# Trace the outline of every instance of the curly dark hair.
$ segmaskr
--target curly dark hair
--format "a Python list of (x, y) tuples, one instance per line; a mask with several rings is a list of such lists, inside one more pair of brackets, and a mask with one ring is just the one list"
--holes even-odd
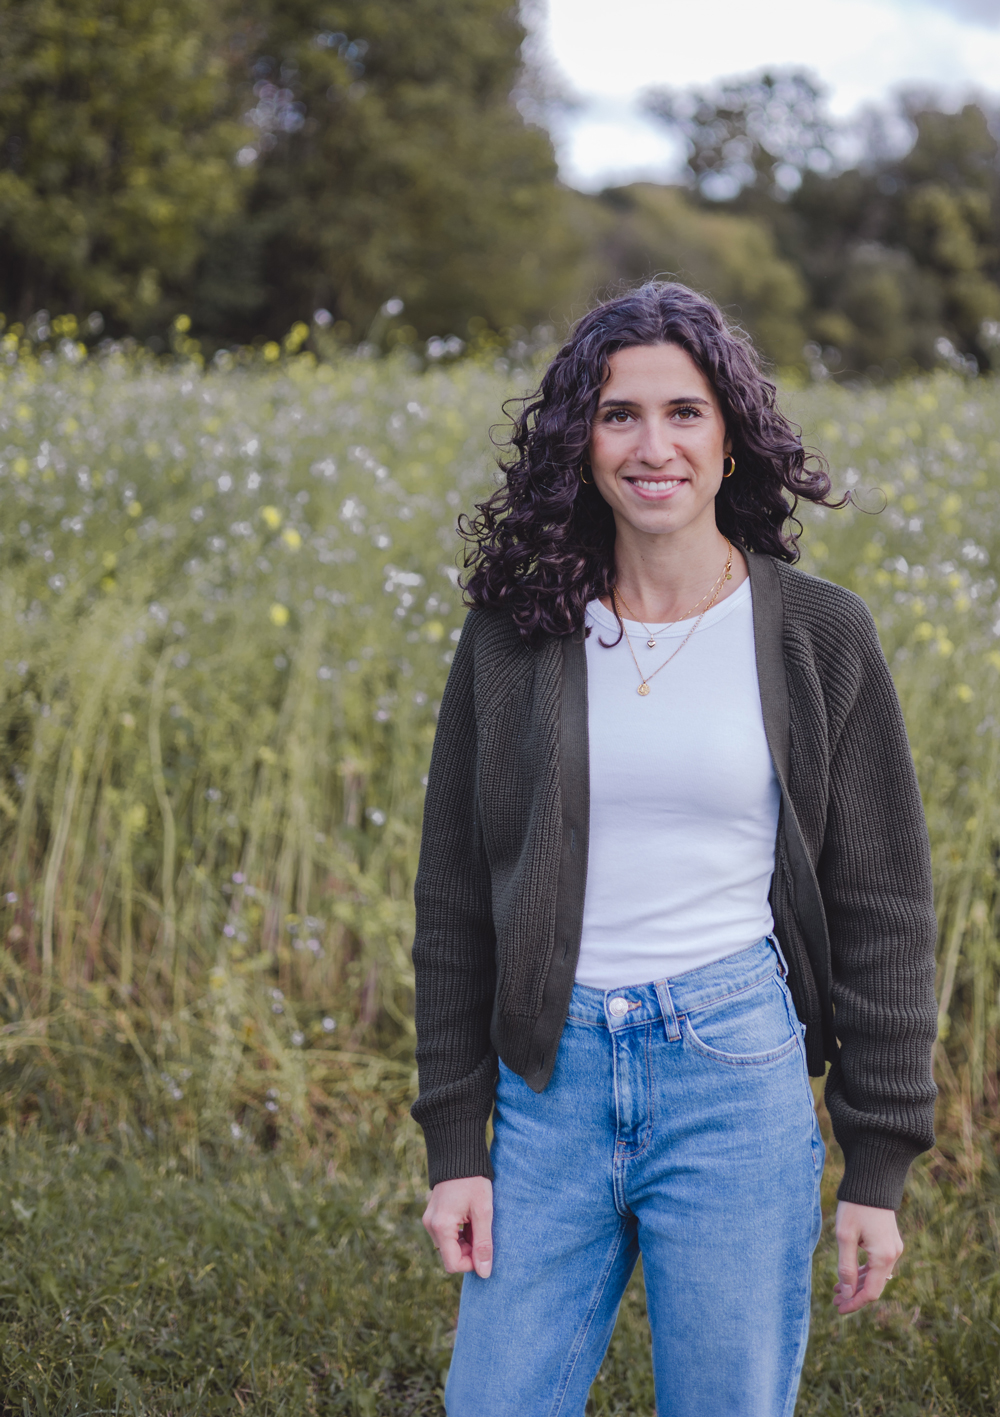
[(723, 482), (715, 502), (719, 531), (741, 546), (791, 562), (798, 559), (797, 539), (802, 529), (794, 514), (800, 498), (830, 506), (830, 480), (821, 458), (807, 455), (798, 432), (776, 407), (776, 388), (761, 372), (760, 360), (746, 335), (730, 327), (714, 302), (678, 283), (654, 281), (601, 304), (584, 316), (551, 362), (536, 393), (523, 401), (509, 440), (510, 456), (498, 460), (505, 482), (477, 508), (478, 516), (459, 518), (459, 531), (466, 543), (462, 585), (468, 605), (507, 610), (529, 644), (582, 627), (588, 601), (609, 594), (615, 580), (613, 512), (594, 486), (580, 480), (600, 392), (610, 373), (609, 357), (620, 349), (668, 342), (686, 351), (714, 389), (719, 401), (739, 472)]

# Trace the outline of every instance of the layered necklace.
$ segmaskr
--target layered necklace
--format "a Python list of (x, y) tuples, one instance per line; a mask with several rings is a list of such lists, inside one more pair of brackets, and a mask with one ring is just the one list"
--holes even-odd
[[(687, 644), (697, 630), (705, 616), (718, 599), (725, 585), (731, 578), (732, 556), (732, 545), (726, 537), (727, 557), (722, 573), (710, 591), (681, 616), (680, 621), (689, 618), (700, 606), (704, 607), (689, 631), (678, 647), (650, 674), (644, 675), (634, 651), (628, 633), (624, 631), (626, 641), (640, 679), (637, 693), (644, 697), (650, 694), (650, 680), (671, 662)], [(649, 648), (656, 648), (656, 633), (661, 634), (676, 621), (655, 632), (635, 615), (617, 589), (612, 587), (612, 597), (619, 619), (623, 620), (622, 609), (628, 612), (629, 618), (642, 625), (648, 636), (646, 643)]]

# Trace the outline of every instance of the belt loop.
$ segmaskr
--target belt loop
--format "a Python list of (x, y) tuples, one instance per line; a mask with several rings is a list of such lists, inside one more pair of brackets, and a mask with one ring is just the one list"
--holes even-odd
[(775, 935), (773, 933), (767, 937), (777, 957), (779, 972), (782, 979), (787, 979), (788, 973), (788, 965)]
[(681, 1035), (674, 1007), (667, 980), (655, 981), (655, 987), (665, 1026), (668, 1041), (676, 1041), (680, 1039)]

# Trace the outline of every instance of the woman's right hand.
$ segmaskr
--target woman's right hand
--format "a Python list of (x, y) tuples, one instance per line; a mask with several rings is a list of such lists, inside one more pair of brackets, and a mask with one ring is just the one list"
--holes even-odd
[(482, 1176), (440, 1181), (432, 1190), (423, 1218), (423, 1223), (439, 1252), (445, 1270), (450, 1273), (475, 1271), (483, 1280), (491, 1274), (493, 1253), (492, 1236), (492, 1183)]

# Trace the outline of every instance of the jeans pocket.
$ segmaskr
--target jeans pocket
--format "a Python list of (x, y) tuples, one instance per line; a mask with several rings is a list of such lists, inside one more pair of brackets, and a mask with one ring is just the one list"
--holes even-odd
[(683, 1022), (687, 1042), (702, 1055), (730, 1065), (758, 1065), (776, 1061), (800, 1048), (799, 1034), (791, 1016), (785, 993), (776, 975), (760, 983), (723, 998), (688, 1014)]

